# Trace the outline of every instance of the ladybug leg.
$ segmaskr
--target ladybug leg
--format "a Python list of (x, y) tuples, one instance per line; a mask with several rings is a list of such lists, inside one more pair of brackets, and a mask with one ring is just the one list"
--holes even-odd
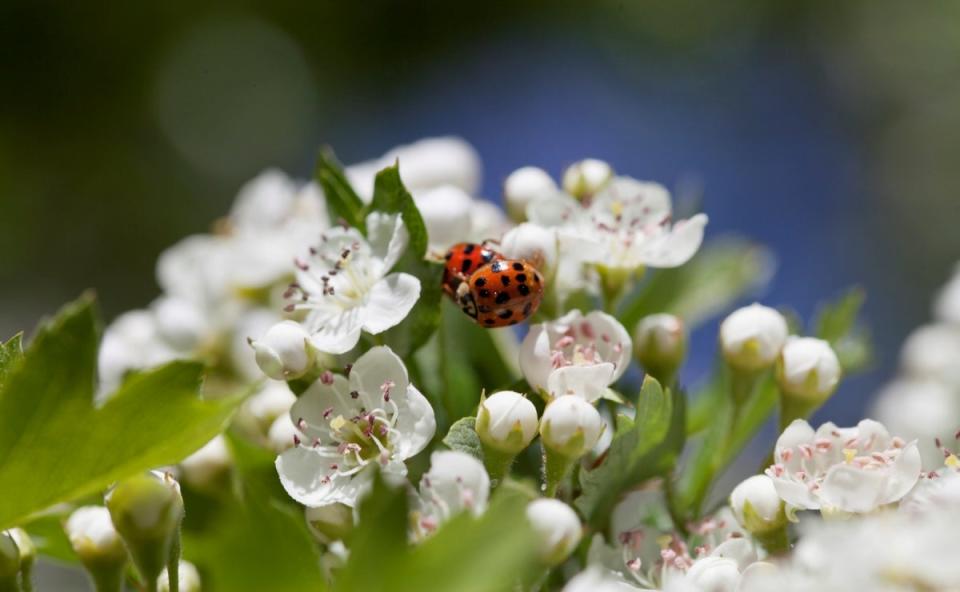
[(478, 315), (478, 309), (474, 298), (466, 281), (457, 286), (456, 301), (460, 306), (463, 312), (473, 319), (476, 319)]

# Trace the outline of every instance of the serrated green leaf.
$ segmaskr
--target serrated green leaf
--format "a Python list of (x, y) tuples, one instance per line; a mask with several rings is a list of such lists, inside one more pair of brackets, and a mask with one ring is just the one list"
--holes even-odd
[(442, 282), (443, 264), (427, 261), (414, 256), (412, 252), (408, 252), (401, 260), (396, 270), (416, 276), (420, 280), (421, 290), (419, 299), (405, 319), (401, 323), (382, 334), (383, 343), (389, 346), (402, 358), (410, 356), (426, 343), (439, 327), (441, 318)]
[(714, 241), (704, 246), (691, 261), (677, 268), (658, 270), (622, 308), (622, 314), (618, 317), (629, 330), (645, 316), (660, 312), (668, 312), (680, 316), (692, 328), (713, 316), (723, 312), (742, 298), (763, 289), (771, 278), (775, 267), (773, 253), (760, 245), (735, 237), (726, 237)]
[(446, 446), (452, 450), (464, 452), (482, 461), (484, 457), (482, 445), (475, 428), (476, 420), (474, 417), (463, 417), (455, 422), (450, 428), (447, 434), (442, 441)]
[[(231, 454), (235, 462), (239, 496), (216, 504), (213, 516), (197, 517), (188, 504), (183, 534), (185, 558), (195, 563), (203, 573), (203, 590), (210, 592), (258, 592), (267, 590), (283, 592), (322, 591), (327, 589), (316, 542), (307, 529), (302, 510), (291, 502), (279, 486), (273, 461), (276, 456), (231, 435), (229, 439)], [(198, 525), (195, 520), (207, 520)]]
[(11, 371), (0, 393), (0, 515), (0, 529), (7, 528), (52, 505), (101, 490), (118, 479), (161, 465), (174, 463), (194, 452), (222, 430), (241, 399), (236, 397), (214, 401), (202, 401), (198, 395), (203, 369), (196, 363), (176, 362), (132, 377), (98, 410), (93, 403), (98, 330), (92, 299), (84, 298), (66, 307), (55, 319), (42, 327), (20, 363)]
[(357, 229), (365, 235), (364, 203), (352, 188), (345, 176), (342, 169), (333, 152), (329, 147), (323, 147), (317, 159), (314, 175), (317, 182), (324, 191), (325, 200), (331, 217), (334, 221), (341, 219), (348, 225)]
[(605, 529), (614, 505), (631, 488), (655, 476), (667, 474), (673, 467), (683, 447), (686, 421), (683, 395), (663, 389), (655, 379), (646, 377), (638, 400), (635, 421), (618, 418), (618, 427), (604, 461), (597, 468), (579, 473), (583, 493), (575, 504), (587, 518), (590, 524), (597, 529)]
[(376, 176), (375, 180), (373, 198), (368, 211), (376, 211), (388, 213), (399, 213), (409, 234), (410, 248), (418, 259), (422, 259), (426, 254), (428, 242), (427, 229), (412, 196), (403, 185), (399, 172), (399, 162), (380, 171)]
[(22, 333), (18, 333), (11, 338), (5, 343), (0, 343), (0, 389), (2, 389), (7, 376), (9, 373), (22, 358), (23, 354), (22, 349)]

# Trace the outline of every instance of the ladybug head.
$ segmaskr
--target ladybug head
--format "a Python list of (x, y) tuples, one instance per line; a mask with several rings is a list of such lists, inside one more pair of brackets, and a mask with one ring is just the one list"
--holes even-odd
[(456, 294), (456, 301), (461, 308), (461, 310), (471, 318), (476, 319), (478, 315), (478, 309), (473, 295), (467, 282), (463, 282), (457, 287)]

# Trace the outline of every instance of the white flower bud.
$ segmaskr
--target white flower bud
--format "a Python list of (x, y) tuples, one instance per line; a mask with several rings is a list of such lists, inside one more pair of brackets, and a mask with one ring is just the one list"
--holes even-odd
[(95, 588), (99, 590), (120, 590), (128, 558), (127, 551), (113, 523), (108, 509), (101, 506), (84, 506), (76, 510), (69, 516), (64, 525), (64, 531), (76, 555), (95, 583)]
[(431, 249), (443, 252), (454, 244), (462, 241), (471, 234), (472, 219), (471, 214), (473, 199), (460, 188), (450, 185), (444, 185), (424, 192), (416, 196), (415, 202), (426, 227)]
[(548, 565), (557, 565), (565, 560), (569, 556), (579, 543), (582, 535), (582, 526), (579, 518), (572, 508), (566, 504), (556, 499), (541, 498), (533, 501), (526, 507), (526, 515), (527, 519), (540, 538), (541, 545), (540, 552), (541, 559)]
[(777, 359), (786, 341), (788, 334), (788, 326), (783, 316), (774, 309), (758, 304), (753, 304), (734, 311), (720, 325), (720, 341), (724, 357), (731, 366), (743, 371), (756, 371), (771, 366)]
[(305, 519), (309, 530), (320, 542), (327, 543), (345, 539), (353, 529), (354, 523), (354, 509), (342, 503), (336, 503), (317, 507), (307, 507), (305, 511)]
[(295, 446), (296, 438), (302, 438), (302, 435), (291, 420), (287, 413), (276, 418), (268, 430), (267, 439), (272, 450), (279, 454)]
[(672, 375), (682, 362), (686, 354), (687, 340), (683, 322), (680, 318), (670, 314), (662, 313), (650, 315), (642, 319), (636, 329), (634, 342), (638, 361), (645, 370), (659, 378), (663, 375)]
[(599, 439), (604, 427), (604, 423), (597, 409), (583, 399), (575, 395), (564, 395), (552, 401), (545, 409), (540, 426), (540, 435), (545, 446), (568, 458), (579, 458), (592, 449)]
[(183, 480), (194, 488), (201, 490), (215, 490), (223, 486), (232, 464), (232, 458), (225, 439), (222, 435), (217, 435), (204, 446), (180, 462)]
[(729, 503), (735, 517), (742, 527), (752, 534), (764, 534), (784, 526), (786, 522), (784, 503), (778, 494), (772, 479), (765, 475), (755, 475), (748, 478), (735, 487), (730, 496)]
[(126, 546), (142, 577), (148, 580), (155, 580), (163, 570), (169, 557), (174, 538), (177, 534), (184, 514), (184, 507), (179, 485), (170, 474), (145, 473), (119, 483), (106, 495), (106, 502), (113, 524)]
[(486, 445), (504, 453), (515, 455), (527, 447), (537, 433), (538, 418), (535, 406), (521, 394), (513, 391), (500, 391), (484, 399), (479, 406), (476, 423), (476, 430), (482, 442)]
[(954, 272), (953, 276), (949, 281), (940, 291), (936, 297), (934, 305), (934, 314), (938, 320), (960, 326), (960, 265), (958, 265)]
[(904, 343), (901, 353), (901, 365), (908, 375), (919, 378), (928, 378), (938, 380), (955, 388), (960, 388), (960, 366), (957, 362), (960, 358), (960, 328), (944, 324), (924, 326), (914, 330)]
[(816, 403), (826, 400), (835, 390), (839, 382), (842, 372), (838, 358), (827, 341), (810, 337), (790, 337), (784, 346), (777, 364), (776, 377), (782, 392), (786, 395)]
[(277, 381), (269, 380), (251, 397), (244, 404), (245, 411), (255, 420), (262, 430), (266, 431), (278, 417), (288, 414), (290, 409), (297, 399), (286, 383)]
[[(179, 592), (201, 592), (201, 582), (198, 570), (192, 563), (183, 560), (179, 560), (178, 572)], [(169, 573), (165, 568), (158, 580), (158, 592), (169, 592), (170, 588)]]
[(613, 178), (614, 173), (612, 167), (606, 162), (595, 159), (586, 159), (575, 163), (566, 169), (563, 175), (563, 189), (568, 193), (579, 199), (590, 198), (607, 185)]
[(13, 537), (10, 533), (4, 531), (0, 533), (0, 586), (5, 585), (9, 579), (15, 585), (17, 576), (20, 570), (20, 551)]
[(558, 252), (558, 241), (556, 230), (529, 223), (523, 223), (506, 232), (503, 236), (498, 250), (507, 258), (527, 261), (542, 272), (548, 279), (552, 277), (557, 264)]
[(166, 296), (156, 300), (151, 307), (156, 320), (157, 330), (161, 336), (177, 350), (187, 351), (196, 348), (207, 328), (207, 321), (195, 305), (185, 299), (171, 296)]
[(26, 531), (21, 528), (13, 528), (7, 531), (13, 539), (19, 550), (21, 569), (24, 574), (28, 574), (37, 558), (37, 549), (32, 539)]
[(504, 183), (504, 199), (509, 216), (518, 223), (526, 220), (526, 209), (528, 204), (537, 200), (551, 197), (560, 192), (558, 186), (548, 173), (538, 167), (528, 166), (516, 170), (509, 175)]
[(277, 324), (268, 330), (262, 339), (250, 341), (255, 353), (257, 363), (268, 377), (278, 380), (287, 380), (300, 377), (309, 370), (313, 362), (314, 354), (308, 343), (309, 335), (301, 325), (293, 321), (288, 320)]

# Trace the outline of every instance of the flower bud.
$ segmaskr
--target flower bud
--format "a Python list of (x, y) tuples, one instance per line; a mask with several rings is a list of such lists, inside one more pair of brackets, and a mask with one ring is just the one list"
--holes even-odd
[(265, 433), (277, 418), (288, 414), (291, 407), (297, 399), (286, 383), (268, 380), (260, 390), (245, 402), (244, 409), (247, 414), (254, 419), (259, 428)]
[(27, 578), (37, 558), (37, 550), (33, 541), (27, 532), (21, 528), (13, 528), (7, 531), (13, 539), (19, 550), (21, 570), (25, 577)]
[(540, 555), (544, 563), (551, 566), (560, 564), (569, 556), (579, 543), (582, 535), (582, 526), (579, 518), (572, 508), (563, 502), (553, 499), (542, 498), (533, 501), (526, 507), (526, 515), (527, 519), (541, 540)]
[(111, 520), (110, 512), (103, 506), (85, 506), (77, 509), (69, 516), (64, 525), (64, 530), (74, 551), (83, 565), (97, 585), (97, 589), (110, 590), (119, 590), (128, 556), (125, 548)]
[[(201, 582), (198, 570), (192, 563), (186, 561), (180, 560), (178, 568), (178, 586), (179, 592), (201, 592)], [(160, 576), (158, 580), (158, 592), (170, 592), (170, 580), (168, 571), (165, 569)]]
[(487, 446), (504, 453), (515, 455), (527, 447), (537, 433), (538, 423), (537, 411), (533, 404), (522, 395), (513, 391), (500, 391), (481, 401), (476, 419), (476, 430), (482, 442)]
[(251, 340), (250, 343), (254, 350), (257, 363), (261, 369), (268, 377), (278, 380), (286, 380), (298, 378), (306, 373), (310, 368), (314, 359), (313, 351), (309, 344), (309, 335), (301, 325), (291, 320), (287, 320), (279, 323), (270, 328), (261, 340)]
[(516, 170), (509, 175), (504, 183), (504, 200), (508, 214), (516, 222), (523, 222), (526, 218), (526, 209), (528, 204), (539, 199), (548, 198), (560, 192), (554, 180), (548, 173), (537, 167), (527, 166)]
[(0, 585), (11, 580), (15, 582), (20, 570), (20, 551), (12, 535), (8, 531), (0, 532)]
[(912, 331), (904, 343), (901, 351), (900, 360), (903, 371), (910, 376), (938, 380), (954, 388), (960, 388), (960, 364), (956, 364), (960, 356), (960, 329), (952, 325), (944, 324), (933, 324), (920, 327)]
[(595, 159), (586, 159), (575, 163), (566, 169), (562, 178), (563, 189), (571, 195), (581, 200), (590, 198), (607, 185), (613, 178), (614, 172), (610, 165), (603, 161)]
[(556, 230), (529, 223), (523, 223), (513, 228), (504, 234), (501, 240), (499, 250), (506, 258), (526, 261), (541, 271), (548, 280), (552, 277), (557, 264), (558, 250), (558, 242)]
[(232, 463), (232, 458), (225, 439), (222, 435), (217, 435), (204, 446), (180, 462), (183, 480), (191, 486), (201, 491), (215, 491), (221, 489), (226, 483)]
[(686, 353), (687, 339), (683, 322), (680, 318), (670, 314), (663, 313), (650, 315), (642, 319), (636, 329), (634, 342), (637, 358), (644, 370), (660, 379), (672, 376), (683, 361)]
[(812, 404), (818, 404), (826, 400), (835, 390), (839, 382), (842, 371), (838, 358), (828, 342), (813, 337), (791, 337), (787, 341), (778, 360), (776, 371), (777, 381), (784, 395), (804, 400)]
[(106, 497), (106, 504), (115, 527), (125, 544), (143, 579), (154, 580), (159, 577), (168, 560), (175, 537), (179, 536), (179, 528), (184, 512), (184, 507), (179, 485), (169, 474), (145, 473), (118, 483)]
[(564, 395), (557, 398), (546, 407), (540, 425), (540, 434), (545, 447), (567, 458), (579, 458), (592, 449), (598, 440), (604, 428), (604, 423), (597, 409), (583, 399), (575, 395)]
[(730, 496), (729, 501), (730, 506), (737, 520), (744, 529), (755, 535), (763, 535), (783, 527), (786, 523), (787, 518), (785, 512), (784, 503), (778, 494), (772, 479), (765, 475), (755, 475), (743, 481), (735, 487)]
[(470, 234), (472, 221), (471, 216), (473, 200), (469, 195), (460, 188), (450, 185), (443, 185), (424, 192), (416, 196), (415, 201), (427, 230), (431, 249), (443, 252), (454, 244), (461, 241)]
[(165, 340), (179, 350), (190, 350), (196, 347), (207, 329), (207, 323), (201, 311), (193, 304), (185, 299), (171, 296), (166, 296), (158, 299), (151, 305), (157, 322), (157, 330)]
[(305, 517), (308, 528), (311, 532), (320, 542), (327, 543), (339, 540), (344, 540), (350, 533), (354, 526), (354, 519), (353, 508), (341, 503), (335, 503), (317, 507), (307, 507), (305, 511)]
[(736, 369), (749, 372), (761, 370), (770, 366), (776, 361), (787, 339), (788, 329), (786, 321), (782, 315), (774, 309), (758, 304), (753, 304), (734, 311), (720, 325), (720, 341), (723, 354), (727, 362)]

